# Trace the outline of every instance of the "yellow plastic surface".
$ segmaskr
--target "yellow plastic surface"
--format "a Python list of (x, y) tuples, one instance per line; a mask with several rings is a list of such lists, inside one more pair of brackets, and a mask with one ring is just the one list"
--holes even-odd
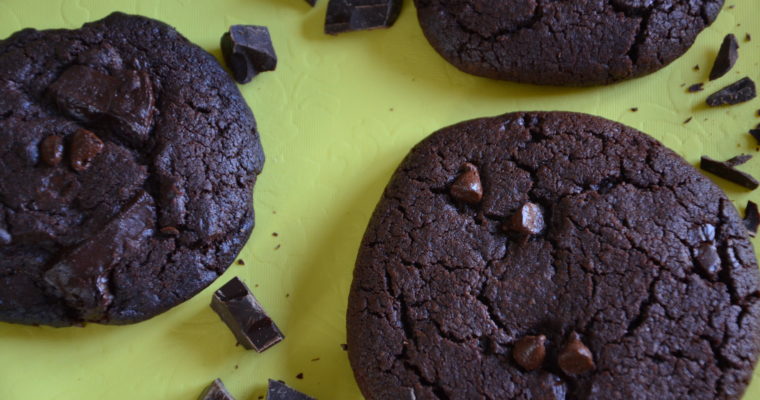
[[(755, 140), (745, 132), (759, 123), (760, 100), (725, 108), (708, 109), (703, 103), (708, 94), (746, 75), (760, 81), (760, 4), (755, 0), (728, 0), (716, 23), (702, 34), (688, 54), (654, 75), (607, 87), (585, 88), (549, 88), (493, 81), (463, 74), (440, 58), (423, 38), (411, 0), (406, 0), (399, 21), (390, 29), (329, 36), (322, 33), (327, 0), (320, 0), (313, 10), (304, 0), (0, 0), (0, 38), (24, 27), (49, 28), (74, 28), (116, 10), (158, 18), (172, 25), (191, 40), (219, 57), (219, 38), (230, 24), (268, 25), (279, 59), (278, 70), (260, 75), (240, 88), (257, 116), (267, 160), (255, 190), (256, 229), (240, 256), (246, 266), (232, 265), (226, 274), (195, 298), (151, 320), (128, 327), (91, 326), (61, 329), (0, 324), (0, 400), (110, 399), (194, 399), (208, 382), (220, 376), (238, 400), (253, 400), (264, 396), (267, 378), (282, 379), (294, 387), (323, 400), (361, 399), (341, 343), (345, 343), (345, 310), (356, 252), (368, 219), (391, 174), (410, 147), (435, 130), (458, 121), (520, 110), (569, 110), (601, 115), (647, 132), (695, 164), (702, 153), (722, 160), (741, 153), (758, 154)], [(212, 292), (236, 274), (246, 281), (287, 336), (284, 341), (261, 355), (235, 346), (235, 339), (208, 306)], [(727, 76), (706, 85), (706, 91), (690, 95), (683, 86), (705, 81), (724, 34), (735, 32), (741, 46), (739, 63)], [(760, 200), (760, 191), (752, 192), (718, 180), (742, 211), (748, 199)], [(760, 399), (760, 379), (757, 375), (744, 399)], [(760, 176), (759, 156), (743, 168)], [(746, 32), (754, 37), (746, 43)]]

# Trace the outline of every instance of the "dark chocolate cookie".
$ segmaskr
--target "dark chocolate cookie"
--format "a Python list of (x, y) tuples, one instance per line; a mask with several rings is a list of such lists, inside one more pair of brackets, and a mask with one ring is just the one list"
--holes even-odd
[(723, 0), (582, 0), (566, 1), (544, 0), (415, 0), (419, 21), (428, 40), (443, 57), (464, 72), (491, 78), (545, 85), (600, 85), (642, 76), (654, 72), (667, 65), (688, 50), (700, 32), (714, 21), (723, 4)]
[(641, 132), (601, 118), (571, 113), (517, 113), (461, 123), (438, 131), (415, 147), (398, 168), (374, 213), (360, 249), (349, 300), (347, 320), (349, 357), (363, 395), (370, 399), (739, 399), (750, 379), (760, 350), (760, 278), (753, 250), (736, 209), (720, 189), (674, 153)]
[(186, 39), (168, 25), (146, 18), (116, 13), (76, 30), (21, 31), (0, 42), (0, 320), (17, 323), (63, 326), (89, 321), (110, 324), (125, 324), (144, 320), (183, 302), (211, 283), (227, 268), (249, 236), (253, 226), (252, 189), (264, 160), (254, 117), (234, 83), (212, 56)]

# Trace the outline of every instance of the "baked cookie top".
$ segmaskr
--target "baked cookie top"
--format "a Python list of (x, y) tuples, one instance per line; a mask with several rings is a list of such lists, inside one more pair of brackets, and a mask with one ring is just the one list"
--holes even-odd
[(120, 325), (145, 320), (186, 300), (212, 282), (227, 268), (247, 239), (254, 224), (252, 189), (264, 160), (254, 117), (234, 83), (214, 58), (164, 23), (141, 17), (116, 13), (76, 30), (23, 30), (0, 42), (0, 320), (17, 323), (63, 326), (88, 321)]
[(686, 52), (703, 29), (714, 21), (723, 4), (723, 0), (591, 0), (558, 1), (548, 0), (415, 0), (419, 20), (425, 35), (434, 48), (448, 61), (465, 72), (490, 78), (545, 85), (601, 85), (642, 76), (659, 70)]
[(374, 212), (359, 251), (349, 299), (347, 319), (349, 357), (362, 393), (369, 399), (739, 399), (751, 378), (760, 348), (760, 277), (753, 250), (739, 215), (721, 190), (677, 155), (644, 133), (588, 114), (556, 113), (516, 113), (464, 122), (436, 132), (416, 146), (397, 169)]

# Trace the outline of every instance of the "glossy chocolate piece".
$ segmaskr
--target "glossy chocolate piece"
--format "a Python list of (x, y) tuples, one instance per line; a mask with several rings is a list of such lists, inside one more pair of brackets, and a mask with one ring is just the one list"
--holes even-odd
[(480, 177), (476, 166), (470, 163), (466, 163), (461, 167), (461, 172), (449, 189), (452, 197), (460, 201), (470, 204), (477, 204), (482, 200), (483, 194), (483, 190)]
[(558, 355), (558, 363), (563, 372), (569, 375), (580, 375), (596, 368), (593, 360), (593, 356), (589, 348), (581, 341), (580, 337), (576, 332), (572, 332), (568, 341)]
[(274, 50), (268, 28), (263, 26), (249, 25), (232, 25), (227, 33), (221, 37), (221, 47), (224, 59), (236, 81), (240, 83), (246, 83), (251, 81), (253, 77), (262, 72), (275, 70), (277, 63), (277, 57)]
[(373, 29), (390, 27), (394, 24), (400, 12), (402, 4), (402, 0), (330, 0), (327, 7), (327, 12), (324, 30), (325, 33), (335, 35), (344, 32)]

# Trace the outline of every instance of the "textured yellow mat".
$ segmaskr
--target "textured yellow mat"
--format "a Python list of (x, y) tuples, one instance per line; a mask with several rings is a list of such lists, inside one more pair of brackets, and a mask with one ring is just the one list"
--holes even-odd
[[(262, 74), (241, 89), (258, 119), (267, 161), (255, 191), (257, 226), (241, 256), (246, 266), (233, 265), (224, 276), (192, 300), (154, 319), (133, 326), (54, 329), (0, 324), (0, 400), (104, 399), (194, 399), (207, 383), (219, 376), (239, 400), (254, 400), (265, 394), (266, 378), (282, 379), (298, 389), (322, 399), (361, 399), (345, 353), (345, 309), (355, 255), (366, 223), (392, 171), (412, 145), (436, 129), (466, 119), (521, 110), (569, 110), (595, 114), (633, 126), (652, 135), (694, 163), (704, 153), (723, 160), (743, 152), (760, 155), (747, 130), (759, 123), (760, 100), (732, 107), (709, 109), (702, 104), (709, 93), (745, 75), (760, 81), (760, 4), (755, 0), (730, 0), (714, 25), (705, 31), (686, 55), (655, 75), (608, 87), (577, 89), (549, 88), (498, 82), (465, 75), (443, 61), (424, 40), (411, 1), (406, 0), (399, 21), (389, 30), (350, 33), (335, 37), (322, 34), (326, 0), (320, 0), (313, 10), (304, 0), (0, 0), (0, 38), (22, 28), (74, 28), (116, 10), (159, 18), (219, 57), (219, 37), (231, 23), (268, 25), (280, 60), (276, 71)], [(234, 338), (208, 306), (212, 292), (236, 274), (249, 284), (288, 338), (262, 355), (235, 346)], [(690, 95), (683, 86), (705, 80), (724, 34), (734, 32), (741, 46), (739, 63), (727, 76), (706, 85), (706, 91)], [(760, 202), (760, 191), (751, 193), (735, 185), (719, 181), (741, 211), (749, 198)], [(744, 398), (760, 400), (760, 375)], [(759, 156), (744, 168), (760, 176)], [(753, 34), (752, 42), (744, 41), (745, 33)]]

